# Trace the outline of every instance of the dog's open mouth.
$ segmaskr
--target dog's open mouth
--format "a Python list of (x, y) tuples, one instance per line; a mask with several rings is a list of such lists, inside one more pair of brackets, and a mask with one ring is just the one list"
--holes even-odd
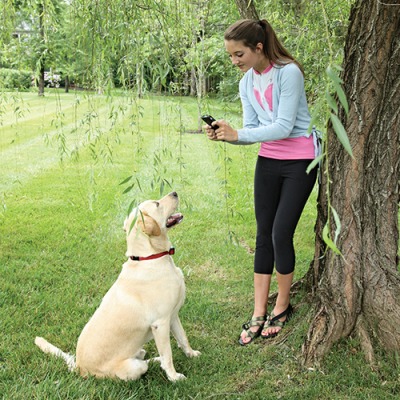
[(184, 216), (180, 213), (178, 213), (171, 215), (167, 220), (166, 227), (169, 228), (178, 224), (182, 221), (183, 217)]

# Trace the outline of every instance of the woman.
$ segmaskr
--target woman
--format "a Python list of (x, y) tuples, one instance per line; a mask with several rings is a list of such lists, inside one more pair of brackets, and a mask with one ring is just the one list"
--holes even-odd
[[(249, 322), (245, 323), (238, 342), (242, 345), (247, 345), (260, 335), (264, 338), (272, 338), (279, 333), (291, 316), (290, 292), (295, 264), (295, 253), (293, 245), (294, 232), (305, 204), (315, 184), (317, 172), (315, 167), (308, 175), (305, 170), (316, 155), (317, 147), (315, 138), (307, 132), (310, 120), (304, 87), (303, 71), (300, 65), (281, 44), (269, 23), (265, 20), (240, 20), (227, 29), (224, 36), (226, 49), (232, 61), (246, 75), (240, 80), (239, 88), (242, 105), (244, 128), (235, 130), (225, 120), (218, 120), (212, 124), (219, 127), (215, 129), (208, 125), (205, 128), (209, 139), (239, 144), (261, 143), (255, 171), (254, 186), (254, 199), (257, 227), (256, 248), (254, 264), (254, 308), (252, 317)], [(266, 313), (272, 274), (275, 265), (278, 293), (276, 303), (270, 315)]]

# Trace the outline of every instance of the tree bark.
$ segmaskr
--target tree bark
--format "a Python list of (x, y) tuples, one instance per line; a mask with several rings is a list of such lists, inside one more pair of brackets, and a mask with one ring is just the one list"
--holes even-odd
[[(327, 167), (329, 176), (323, 173), (320, 189), (316, 230), (315, 258), (308, 275), (313, 295), (312, 303), (317, 307), (303, 349), (305, 365), (312, 365), (319, 361), (338, 339), (357, 335), (369, 361), (374, 362), (374, 347), (377, 343), (386, 350), (400, 350), (400, 279), (398, 268), (399, 229), (398, 224), (399, 199), (400, 153), (400, 8), (388, 6), (377, 0), (366, 1), (358, 0), (352, 9), (346, 42), (343, 74), (344, 88), (349, 104), (348, 115), (340, 108), (339, 115), (349, 137), (354, 157), (350, 157), (336, 137), (332, 127), (328, 127), (328, 158), (323, 166), (322, 171)], [(341, 230), (337, 243), (343, 258), (326, 249), (321, 232), (326, 222), (329, 204), (325, 194), (330, 179), (330, 202), (340, 216)], [(335, 227), (331, 218), (330, 231), (334, 231)]]
[(254, 2), (253, 0), (236, 0), (236, 2), (241, 18), (248, 19), (253, 19), (258, 20), (259, 18), (258, 13), (255, 7)]

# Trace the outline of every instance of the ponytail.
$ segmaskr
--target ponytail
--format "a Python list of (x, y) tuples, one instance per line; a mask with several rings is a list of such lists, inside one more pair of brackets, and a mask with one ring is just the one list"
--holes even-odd
[(251, 48), (254, 52), (258, 43), (263, 43), (263, 52), (270, 62), (276, 65), (282, 66), (294, 62), (304, 74), (303, 68), (300, 64), (281, 43), (277, 37), (275, 31), (266, 19), (258, 20), (245, 19), (236, 22), (225, 31), (224, 38), (226, 40), (242, 41), (245, 46)]

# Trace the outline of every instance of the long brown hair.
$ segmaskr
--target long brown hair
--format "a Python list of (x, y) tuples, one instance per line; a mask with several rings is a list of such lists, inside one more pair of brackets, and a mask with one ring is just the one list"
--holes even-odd
[(245, 46), (255, 51), (257, 44), (262, 42), (263, 46), (263, 52), (270, 62), (276, 65), (282, 66), (294, 62), (304, 74), (302, 66), (281, 43), (272, 27), (266, 19), (260, 20), (244, 19), (238, 21), (230, 26), (224, 33), (224, 39), (227, 40), (242, 41)]

